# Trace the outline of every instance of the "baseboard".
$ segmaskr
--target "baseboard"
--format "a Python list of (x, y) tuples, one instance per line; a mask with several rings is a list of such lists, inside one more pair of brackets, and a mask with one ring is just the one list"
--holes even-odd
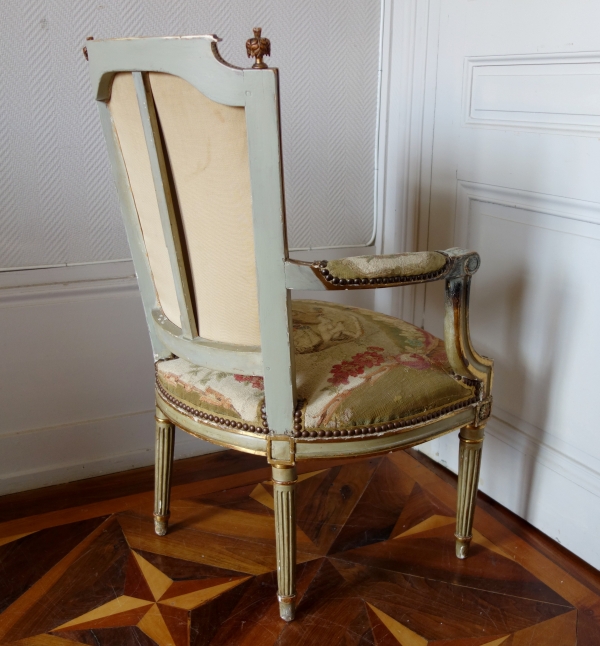
[[(154, 463), (154, 410), (59, 427), (42, 428), (0, 437), (0, 495), (8, 494), (147, 466)], [(223, 449), (177, 430), (175, 445), (175, 458), (179, 459), (211, 453)], [(68, 454), (63, 450), (69, 446)]]
[[(538, 439), (534, 434), (545, 435), (535, 428), (525, 429), (528, 425), (520, 420), (516, 420), (504, 411), (496, 410), (486, 428), (486, 437), (493, 437), (522, 454), (529, 457), (538, 464), (547, 468), (581, 488), (600, 498), (600, 469), (594, 467), (599, 461), (592, 456), (584, 455), (577, 449), (551, 436), (546, 435), (544, 440)], [(422, 452), (436, 459), (431, 453), (431, 442), (418, 447)], [(443, 465), (456, 473), (456, 466), (449, 464)]]
[[(600, 543), (590, 538), (600, 533), (600, 515), (594, 512), (600, 507), (600, 473), (574, 456), (560, 450), (547, 441), (532, 436), (506, 421), (494, 416), (487, 425), (481, 468), (480, 490), (596, 568), (600, 568)], [(456, 432), (421, 445), (419, 450), (455, 473), (457, 472), (459, 442)]]
[(531, 457), (538, 463), (560, 475), (576, 485), (600, 498), (600, 461), (592, 455), (584, 454), (574, 447), (520, 420), (501, 410), (497, 410), (486, 430), (487, 434), (492, 436), (523, 454)]
[(0, 308), (20, 305), (30, 306), (43, 305), (51, 301), (67, 301), (77, 299), (106, 297), (135, 294), (139, 291), (132, 261), (121, 261), (119, 262), (34, 269), (0, 272)]

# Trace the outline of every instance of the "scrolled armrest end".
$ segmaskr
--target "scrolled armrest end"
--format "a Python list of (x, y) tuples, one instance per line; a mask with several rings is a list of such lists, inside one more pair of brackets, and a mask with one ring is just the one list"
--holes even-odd
[(469, 327), (469, 302), (471, 277), (479, 268), (481, 261), (478, 253), (458, 248), (453, 248), (445, 252), (452, 262), (452, 266), (446, 277), (445, 332), (445, 342), (446, 350), (451, 367), (457, 375), (478, 380), (482, 384), (481, 397), (488, 397), (491, 391), (493, 372), (493, 362), (489, 359), (478, 354), (474, 349), (471, 342)]
[(470, 276), (476, 273), (480, 266), (481, 262), (480, 256), (477, 252), (455, 247), (442, 252), (451, 259), (452, 267), (448, 275), (449, 278), (464, 276)]

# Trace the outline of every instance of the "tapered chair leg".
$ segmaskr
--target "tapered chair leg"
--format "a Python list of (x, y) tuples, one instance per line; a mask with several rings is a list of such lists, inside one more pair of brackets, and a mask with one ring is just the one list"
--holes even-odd
[(156, 535), (165, 536), (167, 531), (169, 515), (171, 478), (173, 459), (175, 427), (165, 416), (161, 410), (157, 407), (156, 412), (155, 476), (155, 489), (154, 522)]
[(274, 503), (276, 538), (278, 597), (281, 618), (288, 622), (293, 620), (295, 615), (296, 571), (296, 531), (295, 488), (297, 480), (296, 466), (287, 466), (281, 467), (273, 466), (272, 472), (273, 476)]
[(456, 555), (460, 560), (467, 557), (472, 537), (472, 529), (477, 496), (484, 431), (484, 426), (476, 427), (468, 426), (461, 429), (459, 436), (460, 440), (459, 469), (458, 476), (456, 530), (455, 536), (456, 540)]

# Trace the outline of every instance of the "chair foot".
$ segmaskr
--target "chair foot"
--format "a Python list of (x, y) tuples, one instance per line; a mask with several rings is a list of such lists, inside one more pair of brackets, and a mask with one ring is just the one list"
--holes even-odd
[(296, 608), (295, 603), (295, 597), (289, 597), (285, 598), (279, 597), (279, 604), (280, 616), (284, 621), (289, 622), (293, 621), (295, 617), (295, 612)]
[(460, 559), (467, 558), (472, 537), (472, 532), (478, 487), (484, 431), (484, 427), (465, 426), (460, 432), (460, 447), (457, 498), (456, 530), (455, 534), (456, 542), (456, 556)]
[(154, 522), (156, 535), (163, 536), (167, 534), (169, 514), (171, 477), (173, 461), (175, 427), (166, 417), (158, 407), (155, 415), (156, 425), (156, 444)]
[(460, 559), (466, 559), (470, 548), (472, 537), (461, 537), (455, 535), (456, 541), (456, 557)]
[(272, 466), (273, 479), (276, 543), (278, 595), (280, 615), (283, 620), (289, 622), (293, 620), (295, 615), (296, 568), (296, 528), (295, 505), (295, 488), (297, 477), (295, 466)]
[(162, 515), (154, 514), (154, 523), (155, 533), (159, 536), (166, 536), (168, 529), (168, 522), (170, 514)]

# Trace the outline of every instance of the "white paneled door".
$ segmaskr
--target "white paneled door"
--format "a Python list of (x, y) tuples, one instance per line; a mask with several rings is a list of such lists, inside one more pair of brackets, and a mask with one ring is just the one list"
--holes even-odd
[[(600, 567), (600, 542), (590, 539), (600, 531), (600, 73), (600, 3), (596, 0), (444, 0), (430, 4), (439, 21), (431, 19), (430, 37), (439, 38), (437, 56), (431, 56), (428, 71), (436, 113), (424, 129), (432, 135), (430, 188), (422, 202), (420, 217), (421, 246), (439, 250), (455, 245), (475, 249), (482, 255), (482, 268), (474, 279), (472, 299), (472, 331), (477, 349), (496, 359), (495, 406), (486, 446), (482, 488), (590, 562)], [(441, 289), (426, 289), (424, 327), (441, 335)], [(444, 439), (424, 450), (454, 468), (458, 443)]]

